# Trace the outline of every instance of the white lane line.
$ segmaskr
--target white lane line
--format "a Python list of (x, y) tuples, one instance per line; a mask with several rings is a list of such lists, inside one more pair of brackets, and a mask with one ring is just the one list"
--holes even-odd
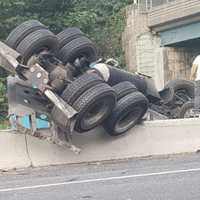
[(184, 173), (199, 172), (200, 170), (200, 168), (195, 168), (193, 169), (178, 170), (170, 171), (166, 171), (153, 173), (139, 174), (123, 176), (109, 177), (105, 178), (91, 179), (77, 181), (65, 182), (56, 183), (48, 184), (35, 185), (31, 186), (19, 187), (8, 188), (0, 189), (0, 193), (7, 192), (25, 190), (36, 189), (43, 188), (56, 187), (64, 185), (69, 185), (78, 184), (89, 183), (100, 182), (111, 181), (120, 180), (131, 179), (141, 177), (146, 177), (163, 175), (178, 174)]

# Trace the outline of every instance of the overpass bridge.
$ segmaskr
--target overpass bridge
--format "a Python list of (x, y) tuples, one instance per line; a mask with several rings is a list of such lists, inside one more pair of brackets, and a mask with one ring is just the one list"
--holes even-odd
[(166, 3), (162, 5), (153, 7), (149, 11), (148, 18), (148, 26), (156, 32), (160, 33), (161, 39), (161, 46), (174, 45), (180, 45), (184, 46), (188, 44), (191, 45), (199, 45), (200, 31), (200, 0), (174, 0), (174, 1)]
[(158, 88), (162, 88), (165, 82), (171, 79), (178, 78), (184, 78), (188, 79), (192, 62), (194, 58), (198, 53), (200, 54), (200, 0), (136, 0), (133, 5), (127, 8), (127, 25), (123, 36), (124, 45), (124, 49), (126, 53), (126, 59), (130, 70), (142, 72), (152, 76), (156, 81)]

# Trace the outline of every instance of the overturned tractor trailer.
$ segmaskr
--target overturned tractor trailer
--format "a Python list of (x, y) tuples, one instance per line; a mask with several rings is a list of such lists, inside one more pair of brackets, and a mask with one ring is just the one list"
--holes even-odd
[[(42, 138), (51, 138), (52, 141), (60, 145), (66, 145), (79, 154), (80, 149), (72, 144), (72, 137), (74, 132), (83, 133), (102, 125), (108, 134), (112, 136), (118, 136), (124, 134), (128, 130), (146, 118), (146, 112), (150, 113), (152, 119), (163, 118), (176, 118), (182, 107), (185, 103), (191, 102), (194, 96), (194, 86), (192, 82), (181, 80), (175, 80), (171, 82), (161, 91), (157, 91), (151, 78), (141, 74), (133, 74), (117, 68), (118, 64), (115, 60), (111, 59), (106, 60), (98, 58), (97, 49), (91, 40), (84, 35), (84, 33), (77, 28), (66, 28), (60, 33), (56, 35), (49, 30), (46, 26), (35, 20), (29, 20), (16, 27), (9, 35), (5, 42), (0, 42), (0, 66), (10, 73), (8, 80), (8, 92), (9, 116), (12, 127), (21, 132), (28, 133), (34, 136)], [(48, 131), (41, 131), (41, 129), (48, 129)]]

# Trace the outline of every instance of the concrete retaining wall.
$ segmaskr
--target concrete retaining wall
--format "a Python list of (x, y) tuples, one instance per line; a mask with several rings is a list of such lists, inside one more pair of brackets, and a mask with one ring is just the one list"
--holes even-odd
[(79, 156), (72, 152), (66, 147), (58, 147), (57, 145), (51, 144), (47, 141), (43, 141), (29, 136), (19, 135), (7, 133), (0, 133), (0, 169), (24, 168), (30, 166), (34, 166), (34, 167), (51, 165), (101, 161), (109, 160), (122, 159), (137, 157), (143, 157), (157, 155), (175, 154), (179, 153), (194, 152), (200, 149), (200, 136), (199, 132), (200, 128), (200, 119), (190, 119), (186, 120), (171, 120), (147, 122), (142, 125), (140, 125), (130, 131), (127, 135), (117, 138), (108, 137), (101, 128), (95, 130), (83, 135), (74, 134), (74, 143), (82, 148), (82, 152)]
[(26, 142), (25, 135), (17, 134), (13, 134), (7, 131), (3, 132), (1, 130), (0, 135), (0, 170), (12, 169), (17, 168), (25, 168), (31, 166), (31, 161), (28, 154), (27, 150), (27, 146)]

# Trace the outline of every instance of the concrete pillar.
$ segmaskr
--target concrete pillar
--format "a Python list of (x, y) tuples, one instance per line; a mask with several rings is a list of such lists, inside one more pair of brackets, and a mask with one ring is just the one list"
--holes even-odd
[(125, 55), (126, 63), (128, 70), (133, 72), (137, 71), (137, 64), (136, 49), (136, 45), (137, 37), (142, 33), (150, 31), (147, 25), (148, 21), (147, 22), (148, 17), (147, 13), (141, 13), (139, 9), (134, 5), (130, 5), (132, 6), (128, 6), (126, 10), (126, 24), (124, 32), (122, 35), (123, 47), (124, 52), (125, 50)]
[(148, 27), (148, 17), (147, 13), (142, 12), (134, 6), (127, 7), (126, 17), (127, 15), (127, 22), (125, 30), (123, 34), (123, 48), (125, 52), (126, 58), (126, 62), (128, 70), (134, 72), (136, 71), (147, 75), (152, 77), (155, 81), (157, 88), (159, 89), (163, 88), (164, 82), (164, 71), (163, 66), (164, 68), (163, 57), (163, 50), (160, 46), (160, 41), (159, 37), (152, 34)]

